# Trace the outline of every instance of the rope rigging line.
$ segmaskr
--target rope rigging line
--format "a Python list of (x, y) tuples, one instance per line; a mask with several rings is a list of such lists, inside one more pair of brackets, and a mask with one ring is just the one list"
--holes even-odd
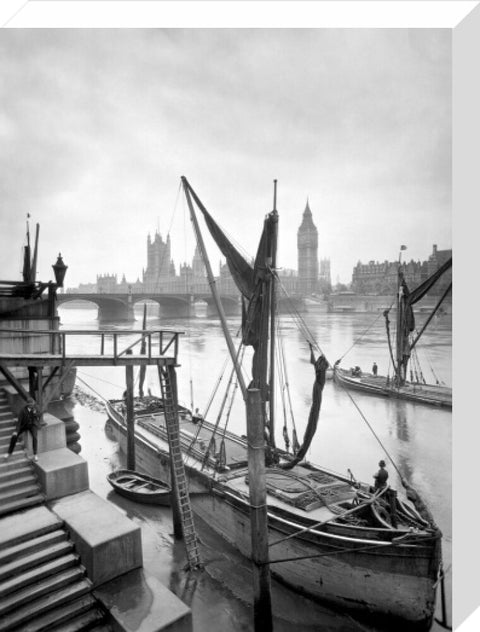
[[(236, 371), (234, 376), (235, 380), (231, 395), (230, 402), (225, 419), (223, 430), (220, 435), (221, 437), (220, 446), (217, 459), (217, 465), (225, 466), (226, 462), (225, 439), (228, 425), (230, 418), (231, 413), (237, 392), (239, 387), (238, 377)], [(240, 363), (242, 361), (245, 348), (243, 345), (242, 354), (242, 358), (240, 359)]]
[(287, 366), (283, 344), (283, 338), (281, 338), (281, 344), (280, 348), (282, 359), (283, 369), (285, 378), (285, 382), (291, 420), (293, 432), (292, 437), (292, 449), (294, 453), (299, 449), (295, 419), (295, 415), (294, 415), (288, 376)]
[[(230, 404), (227, 411), (226, 418), (223, 430), (222, 436), (222, 440), (224, 440), (226, 434), (227, 428), (229, 421), (235, 398), (239, 386), (238, 381), (236, 374), (235, 375), (235, 381), (230, 401)], [(242, 357), (243, 359), (243, 354)]]
[(290, 314), (298, 328), (302, 332), (307, 343), (310, 343), (316, 347), (320, 354), (324, 354), (322, 350), (308, 326), (296, 308), (291, 298), (278, 275), (277, 271), (271, 269), (272, 274), (274, 274), (279, 287), (280, 287), (290, 306)]
[[(436, 382), (436, 384), (440, 384), (444, 385), (445, 384), (444, 380), (443, 380), (438, 377), (436, 372), (434, 368), (429, 354), (425, 346), (422, 346), (422, 351), (424, 355), (427, 362), (429, 368)], [(416, 329), (415, 332), (418, 338), (418, 333)], [(416, 353), (416, 348), (412, 351)]]
[(125, 387), (119, 386), (119, 385), (103, 379), (96, 376), (94, 376), (84, 372), (85, 371), (79, 371), (77, 368), (77, 375), (81, 372), (82, 374), (86, 376), (105, 383), (115, 387), (123, 391)]
[(220, 384), (223, 379), (227, 365), (229, 360), (228, 354), (225, 358), (224, 363), (222, 367), (218, 378), (215, 384), (212, 392), (206, 406), (204, 410), (203, 417), (205, 418), (208, 413), (219, 388)]
[(99, 397), (102, 401), (107, 402), (109, 401), (99, 393), (90, 385), (81, 378), (77, 372), (77, 379), (79, 379), (82, 383)]
[(277, 347), (278, 363), (283, 381), (283, 386), (280, 390), (282, 398), (282, 402), (284, 415), (284, 439), (288, 453), (290, 442), (290, 438), (288, 434), (287, 421), (287, 414), (285, 402), (285, 391), (287, 396), (292, 427), (292, 450), (294, 455), (298, 449), (298, 441), (295, 420), (292, 403), (285, 356), (283, 341), (283, 336), (280, 335), (280, 328), (278, 323), (277, 326)]
[(348, 389), (341, 383), (339, 383), (357, 410), (361, 417), (368, 427), (379, 444), (382, 448), (395, 469), (400, 477), (403, 482), (404, 479), (400, 471), (397, 466), (392, 457), (380, 439), (373, 429), (371, 425), (361, 410)]
[[(343, 359), (353, 348), (369, 331), (383, 314), (383, 312), (380, 312), (372, 322), (367, 329), (356, 338), (352, 344), (339, 359), (339, 361), (343, 360)], [(393, 300), (388, 309), (388, 311), (392, 308), (394, 301), (395, 300)]]
[(281, 397), (283, 416), (284, 423), (283, 428), (283, 435), (285, 447), (288, 454), (290, 443), (290, 439), (288, 434), (287, 421), (287, 414), (285, 398), (285, 378), (283, 370), (284, 368), (280, 358), (280, 348), (279, 333), (277, 329), (277, 343), (276, 348), (277, 364), (279, 369), (277, 374), (279, 385), (279, 389)]
[[(202, 464), (201, 469), (203, 469), (210, 455), (210, 450), (212, 446), (215, 446), (215, 436), (217, 432), (230, 391), (230, 389), (233, 383), (233, 379), (236, 372), (233, 366), (224, 396), (222, 399), (220, 407), (215, 424), (208, 443), (207, 449), (202, 460)], [(238, 353), (237, 358), (238, 360)]]
[[(197, 429), (195, 434), (185, 452), (185, 456), (188, 456), (197, 440), (200, 432), (203, 426), (203, 423), (212, 403), (215, 396), (218, 390), (220, 383), (223, 378), (229, 358), (228, 355), (226, 358), (216, 385), (208, 403), (205, 413), (199, 421), (197, 425)], [(240, 343), (237, 353), (236, 360), (238, 361), (239, 356), (242, 348), (242, 343)], [(215, 431), (211, 434), (214, 435)], [(227, 387), (227, 393), (228, 391), (228, 385)], [(233, 371), (235, 370), (233, 367)]]

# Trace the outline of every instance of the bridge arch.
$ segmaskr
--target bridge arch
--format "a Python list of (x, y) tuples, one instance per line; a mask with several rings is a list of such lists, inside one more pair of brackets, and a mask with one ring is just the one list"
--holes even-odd
[[(136, 320), (135, 313), (135, 304), (146, 301), (153, 302), (159, 305), (159, 316), (166, 318), (183, 318), (195, 316), (195, 303), (201, 301), (207, 302), (207, 316), (216, 316), (217, 312), (212, 298), (210, 294), (154, 294), (146, 293), (106, 293), (102, 294), (88, 293), (57, 294), (58, 305), (73, 301), (88, 301), (98, 307), (97, 318), (99, 322), (117, 321), (132, 322)], [(238, 296), (220, 296), (226, 315), (238, 314), (240, 305)]]
[(97, 318), (100, 323), (105, 322), (117, 321), (126, 322), (131, 322), (135, 320), (132, 302), (128, 300), (128, 295), (123, 296), (103, 294), (104, 295), (88, 294), (58, 294), (57, 299), (59, 306), (66, 303), (74, 301), (87, 301), (97, 306), (98, 308)]

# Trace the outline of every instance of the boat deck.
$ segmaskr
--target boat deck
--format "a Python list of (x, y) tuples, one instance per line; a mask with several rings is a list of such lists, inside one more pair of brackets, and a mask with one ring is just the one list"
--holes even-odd
[[(290, 470), (283, 470), (277, 467), (267, 468), (266, 481), (269, 506), (273, 505), (285, 511), (297, 510), (310, 519), (317, 521), (328, 520), (345, 509), (338, 508), (339, 503), (350, 502), (356, 497), (356, 491), (347, 481), (320, 470), (313, 470), (298, 464)], [(207, 422), (199, 423), (187, 417), (180, 419), (180, 430), (182, 449), (187, 453), (185, 457), (186, 465), (197, 469), (205, 469), (205, 465), (214, 466), (221, 439), (221, 434), (217, 434), (214, 447), (210, 446), (210, 456), (205, 456), (214, 430), (213, 425)], [(247, 464), (248, 460), (247, 445), (245, 440), (227, 432), (224, 438), (226, 458), (226, 469), (219, 475), (227, 487), (247, 499), (249, 495)], [(150, 441), (168, 450), (164, 415), (158, 413), (138, 418), (138, 432)]]
[(400, 387), (392, 386), (385, 376), (376, 376), (366, 373), (359, 376), (351, 375), (349, 371), (344, 369), (337, 369), (336, 374), (338, 381), (347, 386), (375, 394), (392, 397), (396, 397), (401, 398), (428, 403), (437, 404), (451, 407), (452, 403), (452, 388), (441, 385), (434, 385), (408, 382), (404, 385)]
[[(216, 436), (211, 443), (214, 427), (208, 422), (195, 421), (189, 416), (180, 415), (180, 430), (182, 449), (192, 448), (192, 452), (197, 458), (205, 455), (208, 449), (211, 460), (218, 453), (222, 436), (222, 432), (217, 432)], [(231, 433), (226, 432), (224, 438), (227, 469), (236, 469), (247, 464), (248, 456), (246, 443)], [(165, 419), (163, 413), (157, 413), (138, 417), (138, 425), (163, 439), (166, 439), (166, 432)]]

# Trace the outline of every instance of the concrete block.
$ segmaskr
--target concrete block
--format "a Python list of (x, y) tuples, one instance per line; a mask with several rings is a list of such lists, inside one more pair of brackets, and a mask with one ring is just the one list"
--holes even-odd
[(112, 627), (118, 632), (192, 632), (192, 614), (190, 609), (177, 597), (154, 577), (148, 575), (144, 569), (138, 569), (130, 572), (96, 589), (93, 593), (103, 604), (110, 613)]
[[(66, 447), (66, 435), (64, 422), (48, 413), (44, 413), (43, 418), (46, 425), (42, 426), (38, 431), (38, 454)], [(28, 454), (33, 454), (32, 443), (32, 439), (30, 433), (27, 432), (23, 434), (25, 448)]]
[(87, 571), (87, 575), (94, 585), (98, 586), (127, 572), (142, 566), (143, 562), (141, 536), (141, 529), (130, 520), (113, 505), (102, 499), (90, 491), (84, 491), (52, 502), (50, 507), (66, 524), (72, 540)]
[(43, 492), (47, 500), (57, 499), (72, 494), (87, 490), (89, 487), (88, 466), (86, 461), (81, 457), (65, 447), (45, 452), (40, 452), (38, 461), (35, 465), (36, 473)]

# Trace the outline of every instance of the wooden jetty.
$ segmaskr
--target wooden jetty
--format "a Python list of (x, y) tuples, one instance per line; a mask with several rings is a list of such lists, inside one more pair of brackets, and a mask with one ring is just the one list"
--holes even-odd
[[(172, 457), (172, 507), (176, 535), (183, 535), (190, 568), (200, 566), (197, 540), (190, 503), (182, 454), (178, 446), (179, 421), (178, 416), (178, 399), (175, 367), (179, 365), (177, 361), (179, 338), (182, 332), (170, 330), (102, 330), (37, 330), (36, 329), (0, 329), (0, 372), (25, 401), (34, 394), (40, 410), (44, 410), (60, 388), (63, 380), (72, 368), (78, 366), (124, 366), (126, 374), (127, 467), (131, 470), (135, 470), (135, 463), (133, 371), (134, 366), (157, 366), (167, 416), (168, 441)], [(36, 370), (38, 381), (36, 392), (28, 392), (11, 369), (23, 366)], [(33, 337), (43, 338), (43, 348), (48, 350), (42, 353), (32, 353), (29, 341)], [(58, 376), (54, 387), (45, 397), (45, 388), (54, 375)], [(89, 337), (88, 345), (78, 345), (79, 338)], [(92, 352), (96, 345), (91, 338), (98, 339), (98, 353)], [(69, 352), (71, 348), (87, 348), (86, 352), (79, 351)], [(44, 369), (50, 370), (50, 374), (44, 382)]]

